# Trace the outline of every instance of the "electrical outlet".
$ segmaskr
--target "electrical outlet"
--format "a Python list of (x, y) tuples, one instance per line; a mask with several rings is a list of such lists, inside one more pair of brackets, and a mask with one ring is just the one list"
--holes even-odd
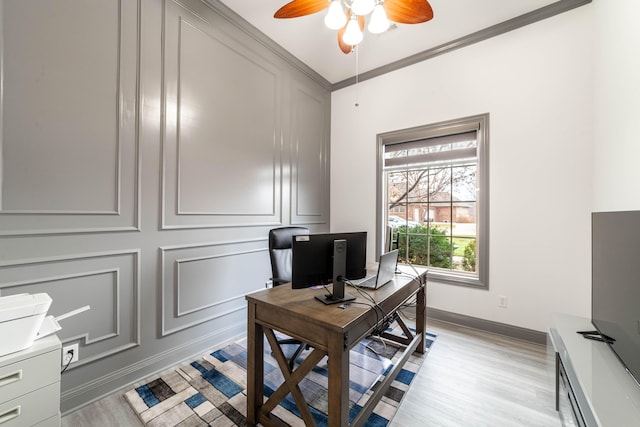
[(505, 296), (500, 296), (499, 299), (499, 307), (502, 308), (507, 308), (507, 297)]
[[(78, 343), (62, 347), (62, 367), (66, 366), (71, 363), (77, 362), (79, 359), (79, 347)], [(71, 351), (73, 353), (71, 356)]]

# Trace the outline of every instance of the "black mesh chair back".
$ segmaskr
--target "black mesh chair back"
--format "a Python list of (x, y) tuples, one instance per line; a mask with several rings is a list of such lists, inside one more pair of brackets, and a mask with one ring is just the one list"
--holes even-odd
[(293, 236), (300, 235), (309, 235), (309, 230), (305, 227), (298, 227), (293, 226), (289, 227), (276, 228), (269, 231), (269, 251), (271, 263), (273, 285), (276, 286), (290, 282), (292, 278), (292, 254)]
[[(269, 251), (272, 269), (272, 278), (273, 286), (277, 286), (291, 281), (292, 277), (292, 255), (293, 237), (297, 235), (309, 235), (309, 230), (305, 227), (298, 227), (292, 226), (288, 227), (275, 228), (269, 231)], [(298, 346), (291, 357), (290, 355), (288, 362), (289, 369), (292, 373), (295, 362), (298, 357), (304, 350), (310, 348), (307, 344), (292, 338), (278, 339), (279, 345), (288, 344), (292, 344)]]

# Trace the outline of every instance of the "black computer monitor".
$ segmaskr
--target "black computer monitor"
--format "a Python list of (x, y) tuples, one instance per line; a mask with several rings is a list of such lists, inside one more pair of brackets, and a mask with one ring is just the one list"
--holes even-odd
[(346, 242), (346, 254), (344, 254), (344, 279), (354, 280), (364, 277), (366, 273), (366, 258), (367, 232), (351, 232), (349, 233), (329, 233), (294, 236), (292, 252), (292, 289), (302, 289), (321, 284), (326, 285), (332, 282), (334, 277), (334, 250), (345, 246), (336, 246), (336, 242)]

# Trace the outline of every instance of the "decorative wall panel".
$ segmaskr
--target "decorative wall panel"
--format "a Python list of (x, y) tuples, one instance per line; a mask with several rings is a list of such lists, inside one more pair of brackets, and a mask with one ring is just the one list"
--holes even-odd
[(58, 316), (86, 305), (91, 306), (89, 310), (59, 322), (63, 329), (57, 333), (63, 344), (79, 342), (82, 356), (78, 363), (74, 363), (73, 368), (114, 354), (139, 345), (139, 305), (138, 301), (139, 289), (139, 252), (135, 250), (130, 251), (89, 254), (75, 257), (39, 259), (0, 264), (0, 296), (24, 293), (46, 292), (53, 300), (48, 315)]
[[(315, 232), (328, 230), (328, 194), (309, 194), (328, 190), (328, 143), (331, 85), (259, 32), (218, 0), (0, 0), (0, 267), (0, 295), (46, 292), (54, 299), (50, 314), (59, 315), (89, 304), (92, 309), (61, 322), (60, 338), (66, 344), (79, 343), (81, 357), (62, 376), (61, 412), (71, 411), (141, 378), (246, 331), (246, 294), (262, 288), (271, 275), (266, 238), (270, 227), (310, 221)], [(300, 153), (291, 167), (294, 136)]]
[(224, 226), (272, 224), (280, 222), (281, 174), (281, 79), (279, 70), (265, 58), (211, 25), (203, 17), (167, 0), (164, 27), (164, 108), (165, 112), (163, 150), (163, 228), (220, 227)]
[(328, 223), (329, 205), (329, 143), (327, 119), (326, 95), (319, 90), (315, 92), (304, 86), (295, 84), (293, 89), (291, 135), (292, 141), (291, 152), (291, 224)]
[(84, 0), (38, 1), (7, 0), (2, 2), (1, 41), (2, 45), (0, 147), (0, 235), (23, 235), (99, 231), (134, 230), (139, 228), (137, 116), (138, 46), (138, 1), (88, 2)]
[(214, 243), (160, 248), (162, 261), (162, 335), (170, 334), (184, 329), (225, 315), (231, 312), (246, 309), (245, 294), (262, 288), (271, 275), (268, 253), (264, 239), (247, 241)]

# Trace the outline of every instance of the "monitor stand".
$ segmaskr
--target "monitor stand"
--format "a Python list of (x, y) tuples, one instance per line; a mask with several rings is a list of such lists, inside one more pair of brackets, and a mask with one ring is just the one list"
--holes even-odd
[(337, 298), (332, 294), (327, 294), (323, 295), (317, 295), (315, 298), (327, 305), (328, 305), (350, 301), (355, 300), (355, 297), (349, 294), (344, 294), (346, 295), (342, 298)]
[(344, 280), (346, 268), (346, 260), (347, 244), (346, 240), (334, 240), (333, 257), (333, 269), (332, 273), (333, 279), (333, 294), (317, 295), (316, 298), (327, 305), (354, 300), (354, 296), (345, 293), (345, 285)]

